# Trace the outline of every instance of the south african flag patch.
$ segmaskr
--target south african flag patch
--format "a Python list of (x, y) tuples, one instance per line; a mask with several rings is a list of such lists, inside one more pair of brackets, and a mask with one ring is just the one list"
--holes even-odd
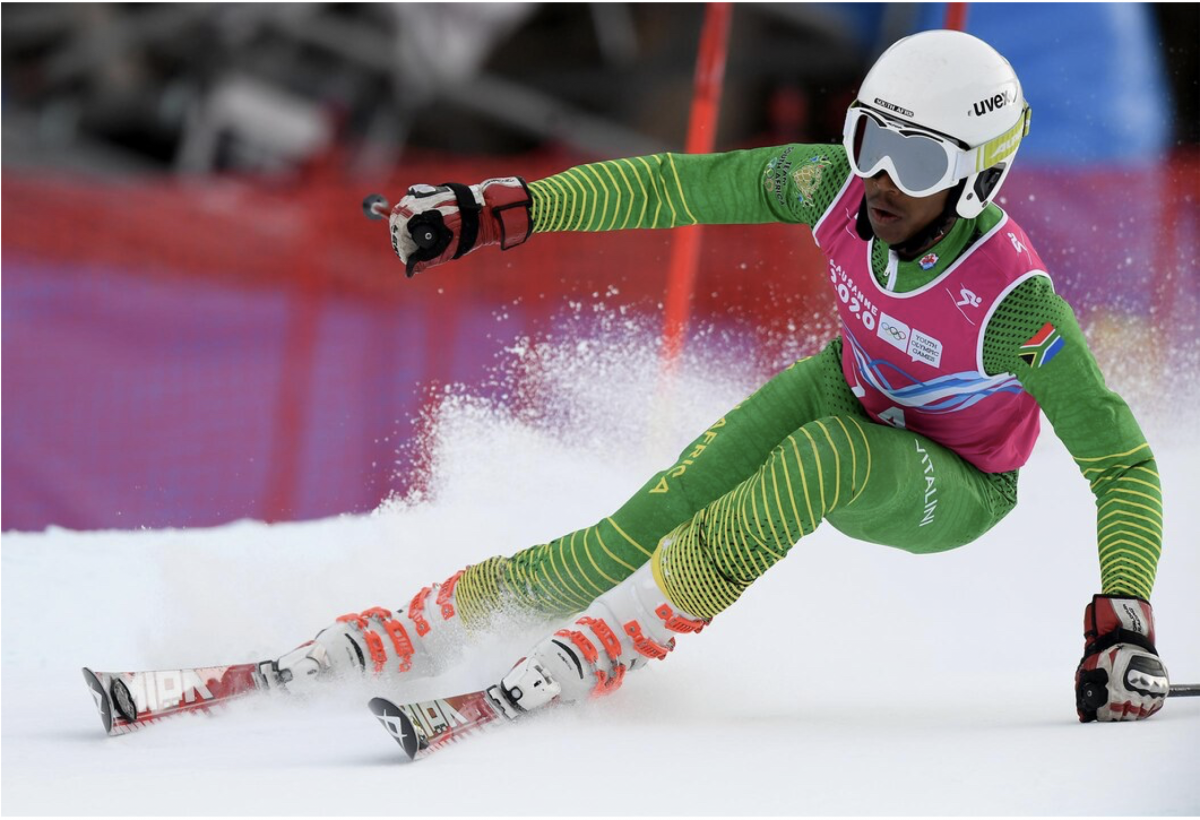
[(1031, 367), (1035, 368), (1043, 366), (1052, 360), (1065, 346), (1065, 341), (1052, 323), (1047, 322), (1034, 336), (1021, 345), (1018, 356)]

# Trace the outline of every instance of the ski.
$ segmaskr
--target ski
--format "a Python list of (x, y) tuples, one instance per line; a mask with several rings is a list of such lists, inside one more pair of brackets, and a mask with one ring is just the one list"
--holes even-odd
[(187, 669), (132, 672), (95, 672), (85, 667), (82, 672), (108, 736), (122, 735), (167, 717), (188, 712), (207, 711), (217, 705), (267, 688), (256, 663)]
[(440, 699), (397, 705), (384, 698), (373, 698), (367, 706), (402, 749), (410, 761), (422, 759), (435, 752), (466, 737), (517, 719), (522, 713), (509, 703), (497, 686), (484, 690)]

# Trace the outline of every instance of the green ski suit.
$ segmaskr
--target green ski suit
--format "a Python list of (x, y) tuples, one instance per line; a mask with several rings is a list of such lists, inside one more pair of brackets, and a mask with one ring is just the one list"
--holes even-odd
[[(841, 375), (839, 338), (818, 354), (794, 363), (704, 431), (670, 467), (650, 478), (617, 512), (593, 525), (507, 557), (496, 557), (468, 568), (458, 581), (455, 598), (467, 624), (482, 623), (497, 609), (513, 604), (552, 616), (575, 614), (653, 557), (655, 576), (672, 602), (692, 615), (708, 619), (729, 606), (744, 589), (825, 519), (850, 537), (921, 553), (943, 551), (971, 542), (991, 528), (1016, 505), (1017, 471), (987, 474), (927, 437), (871, 421)], [(983, 361), (988, 375), (1012, 373), (1039, 405), (1095, 493), (1102, 591), (1149, 598), (1161, 549), (1162, 509), (1159, 477), (1150, 447), (1123, 399), (1108, 390), (1070, 307), (1054, 293), (1048, 278), (1039, 276), (1020, 283), (998, 306), (984, 333)], [(584, 165), (530, 184), (535, 232), (675, 227), (679, 225), (784, 222), (814, 226), (851, 173), (842, 147), (793, 145), (710, 155), (665, 154)], [(993, 204), (974, 220), (960, 219), (931, 250), (939, 261), (927, 271), (914, 262), (900, 262), (894, 290), (908, 292), (930, 282), (1003, 217)], [(1020, 356), (1021, 346), (1049, 321), (1063, 335), (1065, 346), (1050, 365), (1035, 368)], [(926, 483), (910, 480), (923, 474), (937, 478), (937, 518), (924, 520)], [(872, 272), (884, 282), (888, 248), (875, 242)], [(804, 175), (786, 172), (807, 165)]]

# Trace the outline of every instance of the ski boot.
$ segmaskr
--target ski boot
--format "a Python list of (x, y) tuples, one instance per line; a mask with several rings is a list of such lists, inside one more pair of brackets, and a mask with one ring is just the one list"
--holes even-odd
[(614, 588), (598, 597), (586, 611), (571, 623), (541, 641), (504, 676), (499, 687), (506, 700), (518, 710), (528, 712), (554, 702), (574, 702), (610, 694), (621, 686), (627, 673), (652, 660), (662, 660), (675, 648), (675, 634), (700, 632), (709, 622), (691, 617), (672, 606), (655, 581), (650, 567), (647, 563)]
[(468, 638), (454, 603), (454, 588), (462, 574), (461, 570), (442, 583), (421, 589), (404, 610), (393, 611), (380, 607), (342, 616), (313, 639), (276, 659), (258, 664), (260, 688), (305, 692), (330, 681), (362, 676), (387, 677), (397, 682), (433, 676), (451, 662)]

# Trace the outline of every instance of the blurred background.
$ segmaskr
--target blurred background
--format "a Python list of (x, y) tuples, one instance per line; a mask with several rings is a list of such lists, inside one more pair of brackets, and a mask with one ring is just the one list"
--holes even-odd
[[(418, 492), (428, 476), (420, 436), (439, 393), (456, 384), (482, 395), (510, 389), (495, 377), (498, 352), (608, 320), (660, 322), (672, 232), (539, 235), (512, 253), (489, 249), (407, 282), (382, 226), (361, 216), (362, 195), (377, 190), (395, 200), (408, 185), (517, 174), (533, 180), (591, 160), (684, 149), (704, 4), (540, 3), (370, 4), (4, 4), (2, 24), (3, 188), (3, 530), (194, 527), (240, 519), (295, 520), (369, 511), (390, 495)], [(1034, 239), (1061, 292), (1074, 304), (1111, 382), (1139, 405), (1187, 404), (1195, 395), (1200, 284), (1200, 4), (966, 4), (966, 30), (991, 42), (1018, 70), (1035, 117), (1001, 201)], [(734, 5), (715, 150), (795, 142), (839, 142), (843, 113), (867, 67), (895, 38), (945, 24), (946, 4), (738, 4)], [(705, 228), (693, 298), (693, 344), (741, 345), (763, 378), (798, 355), (810, 353), (837, 331), (819, 257), (803, 227)]]

